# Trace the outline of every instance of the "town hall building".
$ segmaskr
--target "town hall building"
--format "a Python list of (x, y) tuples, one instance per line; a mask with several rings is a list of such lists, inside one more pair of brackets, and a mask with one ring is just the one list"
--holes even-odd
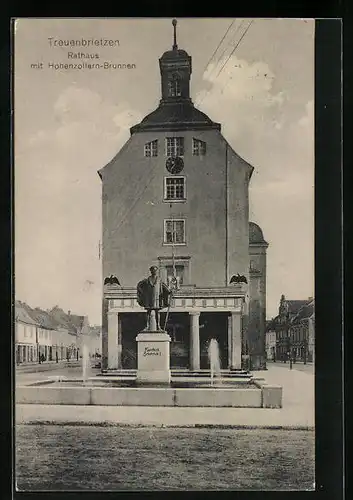
[[(166, 284), (177, 281), (177, 289), (173, 291), (166, 329), (171, 337), (170, 352), (171, 369), (184, 368), (192, 371), (208, 368), (207, 348), (210, 338), (217, 338), (220, 348), (222, 369), (241, 369), (245, 358), (250, 360), (252, 370), (265, 368), (266, 270), (266, 253), (268, 245), (259, 226), (249, 220), (249, 185), (254, 168), (238, 155), (222, 136), (221, 126), (195, 107), (190, 96), (190, 82), (192, 71), (192, 60), (186, 51), (178, 48), (176, 40), (176, 27), (174, 22), (174, 43), (172, 49), (165, 52), (159, 60), (161, 79), (161, 97), (158, 107), (130, 129), (131, 136), (114, 158), (98, 172), (102, 182), (102, 212), (103, 234), (102, 254), (103, 278), (114, 274), (120, 283), (104, 285), (102, 315), (102, 370), (136, 369), (136, 336), (146, 325), (146, 313), (137, 303), (137, 282), (148, 276), (151, 265), (158, 265), (160, 277)], [(245, 276), (247, 282), (240, 282), (234, 276)], [(162, 327), (165, 321), (166, 310), (162, 310)]]

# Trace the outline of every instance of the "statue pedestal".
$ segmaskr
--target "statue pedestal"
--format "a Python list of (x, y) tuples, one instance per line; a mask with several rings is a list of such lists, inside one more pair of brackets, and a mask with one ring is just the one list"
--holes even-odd
[(169, 384), (171, 379), (170, 364), (170, 337), (166, 332), (144, 331), (137, 335), (136, 339), (137, 343), (137, 383), (164, 383)]

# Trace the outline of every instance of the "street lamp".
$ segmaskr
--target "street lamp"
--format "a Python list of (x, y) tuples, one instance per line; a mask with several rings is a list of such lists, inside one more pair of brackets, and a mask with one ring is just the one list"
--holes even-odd
[(287, 312), (286, 317), (286, 330), (287, 348), (287, 352), (289, 355), (290, 369), (292, 369), (292, 348), (290, 334), (290, 319), (289, 312)]

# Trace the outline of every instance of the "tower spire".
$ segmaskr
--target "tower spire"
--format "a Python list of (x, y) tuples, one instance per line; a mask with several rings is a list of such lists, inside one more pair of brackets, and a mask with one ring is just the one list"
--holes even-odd
[(176, 38), (176, 31), (177, 21), (178, 20), (174, 19), (173, 18), (172, 23), (174, 30), (174, 37), (173, 50), (177, 50), (178, 48)]

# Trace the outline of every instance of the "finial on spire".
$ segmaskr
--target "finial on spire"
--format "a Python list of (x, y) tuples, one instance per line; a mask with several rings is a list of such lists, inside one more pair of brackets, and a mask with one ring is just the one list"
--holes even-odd
[(173, 50), (177, 50), (178, 48), (176, 38), (176, 29), (177, 21), (178, 20), (174, 19), (172, 20), (172, 24), (174, 28), (174, 39)]

